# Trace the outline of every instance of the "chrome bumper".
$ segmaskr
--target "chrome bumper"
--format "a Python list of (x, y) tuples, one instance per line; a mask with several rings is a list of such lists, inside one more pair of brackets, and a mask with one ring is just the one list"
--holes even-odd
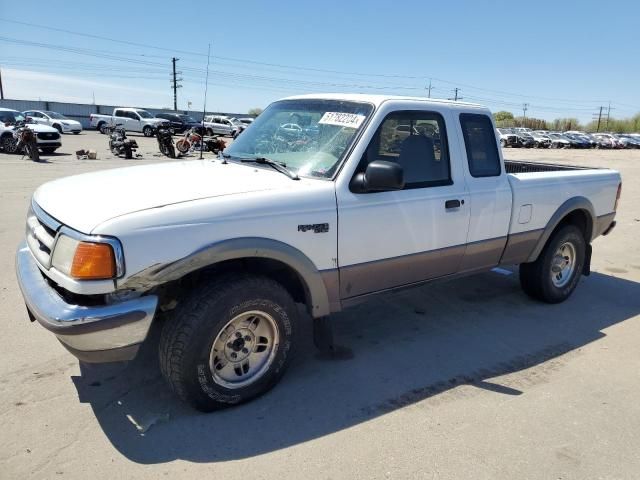
[(88, 362), (105, 362), (129, 360), (135, 356), (141, 343), (145, 340), (155, 313), (158, 300), (157, 296), (150, 295), (110, 305), (96, 306), (85, 306), (69, 304), (48, 284), (36, 263), (27, 245), (23, 243), (19, 248), (16, 257), (16, 269), (17, 277), (31, 320), (37, 320), (43, 327), (52, 332), (65, 347), (80, 360)]

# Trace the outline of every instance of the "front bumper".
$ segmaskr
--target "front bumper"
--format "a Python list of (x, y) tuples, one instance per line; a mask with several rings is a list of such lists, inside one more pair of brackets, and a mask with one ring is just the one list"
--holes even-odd
[(87, 362), (107, 362), (129, 360), (135, 357), (141, 343), (145, 340), (153, 319), (158, 301), (157, 296), (151, 295), (108, 305), (88, 306), (69, 304), (50, 286), (37, 265), (27, 245), (23, 243), (19, 248), (16, 257), (16, 271), (19, 285), (25, 301), (30, 319), (38, 321), (43, 327), (52, 332), (63, 345), (80, 360)]

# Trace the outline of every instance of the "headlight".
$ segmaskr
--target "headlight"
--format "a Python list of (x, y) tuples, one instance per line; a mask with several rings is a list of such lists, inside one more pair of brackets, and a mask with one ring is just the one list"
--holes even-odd
[(66, 275), (78, 280), (98, 280), (113, 279), (122, 275), (123, 270), (121, 249), (117, 240), (109, 239), (105, 242), (99, 241), (104, 239), (97, 237), (94, 242), (92, 237), (78, 238), (64, 234), (60, 234), (54, 248), (52, 260), (52, 266)]

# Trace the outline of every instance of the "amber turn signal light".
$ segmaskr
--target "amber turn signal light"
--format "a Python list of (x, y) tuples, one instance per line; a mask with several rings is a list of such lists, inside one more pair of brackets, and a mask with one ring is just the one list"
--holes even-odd
[(87, 280), (111, 279), (116, 276), (116, 266), (114, 254), (112, 247), (108, 244), (80, 242), (76, 249), (70, 272), (71, 277), (76, 279)]

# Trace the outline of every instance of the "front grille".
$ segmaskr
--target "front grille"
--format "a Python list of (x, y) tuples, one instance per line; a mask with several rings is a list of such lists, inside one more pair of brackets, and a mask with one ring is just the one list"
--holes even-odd
[(32, 208), (28, 214), (26, 226), (26, 237), (27, 243), (32, 253), (38, 262), (45, 268), (49, 268), (51, 263), (51, 255), (56, 235), (56, 231), (59, 226), (55, 221), (42, 212), (39, 218)]
[(55, 132), (39, 132), (36, 137), (42, 140), (56, 140), (60, 138), (60, 137), (59, 133)]

